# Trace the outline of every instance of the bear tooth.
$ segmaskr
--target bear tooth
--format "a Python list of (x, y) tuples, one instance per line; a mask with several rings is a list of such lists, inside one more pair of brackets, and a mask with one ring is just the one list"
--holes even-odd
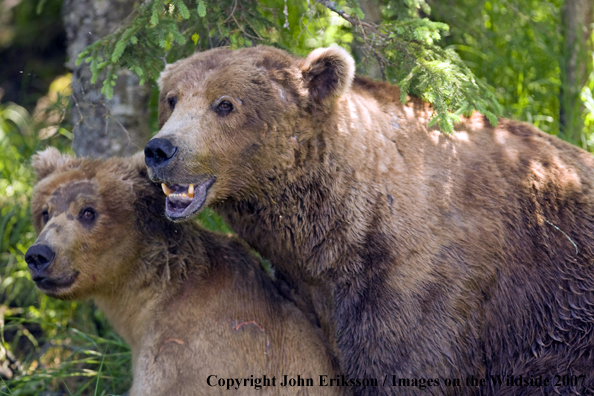
[(167, 187), (165, 183), (162, 183), (162, 187), (163, 191), (167, 197), (168, 197), (175, 191)]
[(193, 184), (189, 184), (188, 192), (187, 194), (189, 198), (193, 199), (194, 197), (194, 186)]

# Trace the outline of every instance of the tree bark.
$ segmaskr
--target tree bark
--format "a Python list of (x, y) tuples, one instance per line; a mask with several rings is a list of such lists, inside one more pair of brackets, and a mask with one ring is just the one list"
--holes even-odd
[(590, 0), (567, 0), (563, 7), (562, 18), (564, 38), (564, 55), (562, 63), (562, 83), (560, 93), (560, 129), (565, 139), (575, 144), (585, 146), (583, 131), (584, 124), (582, 115), (583, 111), (580, 95), (581, 90), (587, 81), (589, 75), (588, 64), (588, 39), (592, 32), (591, 25), (594, 19), (594, 2)]
[[(352, 48), (355, 56), (359, 59), (364, 61), (360, 65), (358, 73), (366, 75), (374, 79), (381, 80), (385, 79), (380, 65), (376, 58), (364, 49), (365, 45), (354, 41)], [(379, 25), (382, 21), (380, 5), (380, 0), (358, 0), (361, 10), (365, 15), (364, 21)]]
[(150, 132), (148, 124), (148, 105), (150, 90), (147, 84), (140, 86), (138, 76), (127, 70), (119, 71), (113, 96), (109, 101), (101, 92), (102, 82), (101, 76), (95, 84), (90, 84), (91, 72), (88, 64), (83, 62), (79, 67), (74, 65), (79, 53), (87, 46), (115, 30), (133, 9), (134, 2), (123, 0), (65, 0), (63, 7), (63, 18), (68, 40), (68, 67), (73, 71), (72, 88), (72, 97), (73, 103), (71, 114), (74, 137), (72, 147), (76, 155), (94, 157), (127, 156), (141, 150), (150, 138)]

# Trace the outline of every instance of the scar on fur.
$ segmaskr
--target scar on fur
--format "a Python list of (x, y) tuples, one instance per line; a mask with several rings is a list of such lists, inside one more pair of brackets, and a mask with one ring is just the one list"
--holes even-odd
[(577, 255), (579, 253), (577, 245), (566, 233), (557, 226), (551, 222), (546, 219), (544, 219), (545, 222), (552, 226), (558, 231), (560, 232), (571, 242), (575, 249)]
[(252, 324), (256, 326), (261, 330), (259, 331), (265, 332), (265, 329), (255, 321), (248, 321), (240, 323), (233, 327), (233, 330), (238, 330), (243, 326)]
[(177, 344), (180, 345), (185, 345), (185, 342), (182, 340), (174, 338), (169, 338), (171, 339), (167, 339), (160, 348), (157, 354), (158, 355), (161, 353), (165, 346), (167, 344), (172, 342)]

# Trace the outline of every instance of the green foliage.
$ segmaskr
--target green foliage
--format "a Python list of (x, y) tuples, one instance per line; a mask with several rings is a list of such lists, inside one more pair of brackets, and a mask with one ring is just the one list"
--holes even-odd
[[(166, 60), (177, 59), (193, 52), (197, 48), (227, 44), (238, 46), (251, 45), (253, 40), (258, 34), (255, 30), (265, 30), (271, 25), (256, 12), (257, 2), (241, 2), (227, 1), (208, 3), (208, 13), (206, 2), (201, 0), (190, 6), (179, 0), (155, 0), (148, 2), (144, 2), (136, 7), (131, 23), (85, 49), (78, 57), (77, 65), (84, 61), (90, 63), (94, 83), (102, 73), (103, 86), (102, 91), (109, 99), (113, 94), (116, 76), (115, 71), (121, 67), (130, 69), (138, 75), (143, 83), (148, 79), (153, 80), (157, 78), (164, 65)], [(234, 4), (236, 11), (232, 18), (227, 16), (224, 11)]]
[[(282, 13), (282, 1), (275, 0), (255, 1), (251, 0), (238, 2), (234, 0), (212, 1), (201, 0), (187, 5), (180, 0), (153, 0), (137, 6), (129, 24), (88, 47), (78, 56), (77, 63), (88, 62), (93, 75), (92, 83), (100, 78), (104, 81), (102, 91), (108, 98), (112, 96), (116, 77), (115, 71), (119, 68), (127, 68), (135, 72), (143, 82), (157, 78), (166, 61), (171, 62), (189, 55), (196, 51), (224, 45), (236, 48), (264, 43), (276, 45), (286, 49), (292, 49), (304, 55), (313, 42), (305, 40), (313, 37), (315, 43), (327, 45), (333, 42), (348, 43), (353, 37), (337, 35), (336, 39), (324, 39), (326, 31), (310, 32), (319, 30), (322, 25), (336, 33), (336, 21), (330, 21), (322, 6), (317, 12), (310, 8), (308, 17), (303, 2), (292, 2), (287, 5), (287, 15)], [(309, 37), (303, 34), (303, 30), (310, 30)]]
[(435, 44), (441, 37), (441, 32), (449, 30), (447, 25), (419, 17), (418, 10), (428, 13), (430, 9), (425, 0), (411, 0), (391, 2), (386, 10), (386, 21), (379, 26), (361, 22), (362, 12), (356, 0), (337, 2), (323, 1), (313, 5), (309, 1), (291, 2), (275, 0), (254, 1), (250, 0), (239, 2), (233, 0), (185, 2), (179, 0), (151, 0), (138, 5), (129, 24), (90, 46), (81, 53), (77, 62), (89, 61), (94, 83), (101, 75), (103, 79), (102, 92), (109, 98), (113, 93), (117, 68), (132, 69), (143, 81), (156, 79), (164, 64), (164, 60), (171, 62), (189, 55), (195, 51), (225, 45), (235, 48), (260, 44), (275, 45), (303, 55), (312, 48), (337, 43), (344, 46), (352, 42), (354, 38), (379, 60), (386, 78), (402, 87), (404, 99), (408, 93), (421, 97), (434, 105), (435, 113), (434, 122), (438, 122), (443, 131), (451, 132), (460, 114), (468, 114), (475, 110), (482, 112), (495, 124), (501, 109), (495, 97), (484, 82), (476, 79), (454, 51), (442, 49)]
[[(564, 86), (564, 75), (567, 55), (564, 51), (565, 43), (562, 22), (562, 12), (563, 0), (518, 0), (511, 2), (504, 0), (458, 0), (454, 2), (435, 2), (433, 15), (439, 20), (448, 23), (452, 28), (445, 38), (445, 44), (457, 50), (462, 58), (478, 79), (496, 88), (493, 92), (504, 109), (504, 116), (529, 122), (546, 132), (553, 134), (594, 152), (594, 126), (591, 122), (591, 111), (588, 87), (592, 87), (593, 75), (585, 87)], [(580, 63), (594, 52), (594, 37), (590, 39), (589, 48), (580, 48)], [(583, 106), (571, 99), (573, 91), (582, 93)], [(565, 105), (566, 125), (561, 125), (561, 105)], [(584, 130), (573, 130), (583, 123), (575, 117), (584, 119)], [(585, 70), (592, 70), (592, 60), (589, 61)]]
[(453, 124), (459, 121), (459, 114), (470, 115), (475, 109), (487, 116), (493, 125), (497, 125), (497, 116), (502, 110), (495, 97), (484, 82), (475, 78), (472, 72), (461, 60), (456, 52), (450, 49), (443, 49), (434, 44), (441, 37), (440, 32), (449, 30), (447, 25), (430, 21), (425, 19), (405, 19), (387, 22), (380, 25), (377, 32), (366, 35), (368, 41), (367, 45), (374, 53), (384, 67), (383, 73), (387, 79), (398, 84), (402, 92), (402, 101), (406, 101), (406, 94), (409, 93), (422, 98), (433, 105), (435, 115), (429, 124), (438, 123), (442, 131), (450, 133), (453, 131)]
[[(131, 386), (131, 354), (128, 346), (112, 331), (108, 331), (102, 336), (96, 335), (96, 331), (89, 329), (80, 330), (66, 325), (62, 325), (54, 320), (43, 322), (38, 319), (23, 319), (22, 315), (14, 317), (8, 315), (4, 317), (8, 323), (3, 332), (8, 333), (15, 329), (37, 327), (41, 325), (46, 335), (55, 334), (51, 339), (39, 344), (29, 369), (22, 375), (18, 375), (13, 379), (0, 384), (0, 395), (37, 395), (44, 391), (60, 390), (60, 394), (83, 395), (121, 395)], [(78, 307), (74, 311), (94, 313), (90, 306), (85, 309)], [(37, 341), (31, 334), (31, 342)], [(86, 318), (82, 316), (78, 320), (82, 321)], [(86, 320), (94, 320), (87, 316)]]
[(561, 82), (560, 67), (562, 38), (560, 28), (561, 0), (520, 0), (512, 2), (494, 0), (486, 1), (461, 0), (451, 3), (436, 2), (433, 15), (452, 26), (451, 30), (445, 39), (445, 43), (459, 52), (462, 58), (479, 80), (497, 88), (493, 92), (505, 110), (504, 116), (531, 122), (548, 133), (559, 134), (559, 102), (558, 95)]

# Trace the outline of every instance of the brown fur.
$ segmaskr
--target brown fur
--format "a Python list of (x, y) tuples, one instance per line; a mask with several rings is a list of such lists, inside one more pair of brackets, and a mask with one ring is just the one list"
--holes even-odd
[[(252, 386), (241, 386), (232, 394), (309, 395), (341, 395), (349, 392), (342, 387), (317, 387), (320, 374), (336, 375), (333, 358), (323, 339), (321, 331), (310, 324), (294, 304), (282, 297), (260, 267), (257, 260), (238, 239), (206, 231), (193, 223), (173, 224), (162, 215), (161, 189), (147, 179), (142, 155), (131, 159), (89, 160), (63, 156), (54, 149), (49, 149), (36, 156), (33, 164), (40, 179), (34, 190), (32, 209), (36, 230), (41, 233), (35, 245), (46, 244), (55, 252), (55, 258), (45, 274), (53, 279), (64, 279), (76, 272), (80, 273), (72, 286), (42, 290), (55, 297), (65, 299), (92, 298), (104, 312), (116, 330), (132, 347), (134, 380), (130, 396), (165, 395), (209, 395), (230, 393), (226, 388), (207, 386), (208, 375), (216, 375), (220, 378), (276, 377), (276, 386), (265, 387), (259, 392)], [(282, 375), (314, 379), (314, 387), (281, 387)], [(79, 214), (92, 207), (96, 216), (94, 222), (81, 222)], [(48, 222), (43, 224), (43, 211), (48, 211)]]
[[(220, 49), (203, 52), (169, 66), (161, 75), (160, 132), (156, 137), (169, 140), (179, 150), (166, 166), (148, 168), (152, 178), (170, 183), (191, 183), (204, 174), (217, 177), (206, 200), (247, 242), (275, 264), (279, 273), (308, 296), (338, 353), (342, 368), (351, 378), (441, 378), (440, 386), (429, 388), (435, 394), (507, 394), (594, 393), (594, 157), (527, 124), (503, 119), (493, 128), (478, 113), (461, 122), (451, 137), (427, 126), (433, 109), (415, 98), (402, 105), (398, 87), (353, 76), (348, 54), (319, 50), (302, 60), (274, 48), (260, 47), (234, 51)], [(490, 375), (539, 376), (583, 375), (578, 387), (500, 387), (491, 385)], [(357, 387), (356, 395), (418, 394), (419, 387), (386, 387), (381, 390)], [(213, 101), (224, 95), (234, 103), (234, 111), (222, 117), (212, 110)], [(480, 389), (464, 385), (468, 375), (487, 379), (488, 384)], [(444, 379), (462, 378), (463, 387), (444, 387)], [(172, 111), (165, 98), (177, 96), (177, 103)]]

